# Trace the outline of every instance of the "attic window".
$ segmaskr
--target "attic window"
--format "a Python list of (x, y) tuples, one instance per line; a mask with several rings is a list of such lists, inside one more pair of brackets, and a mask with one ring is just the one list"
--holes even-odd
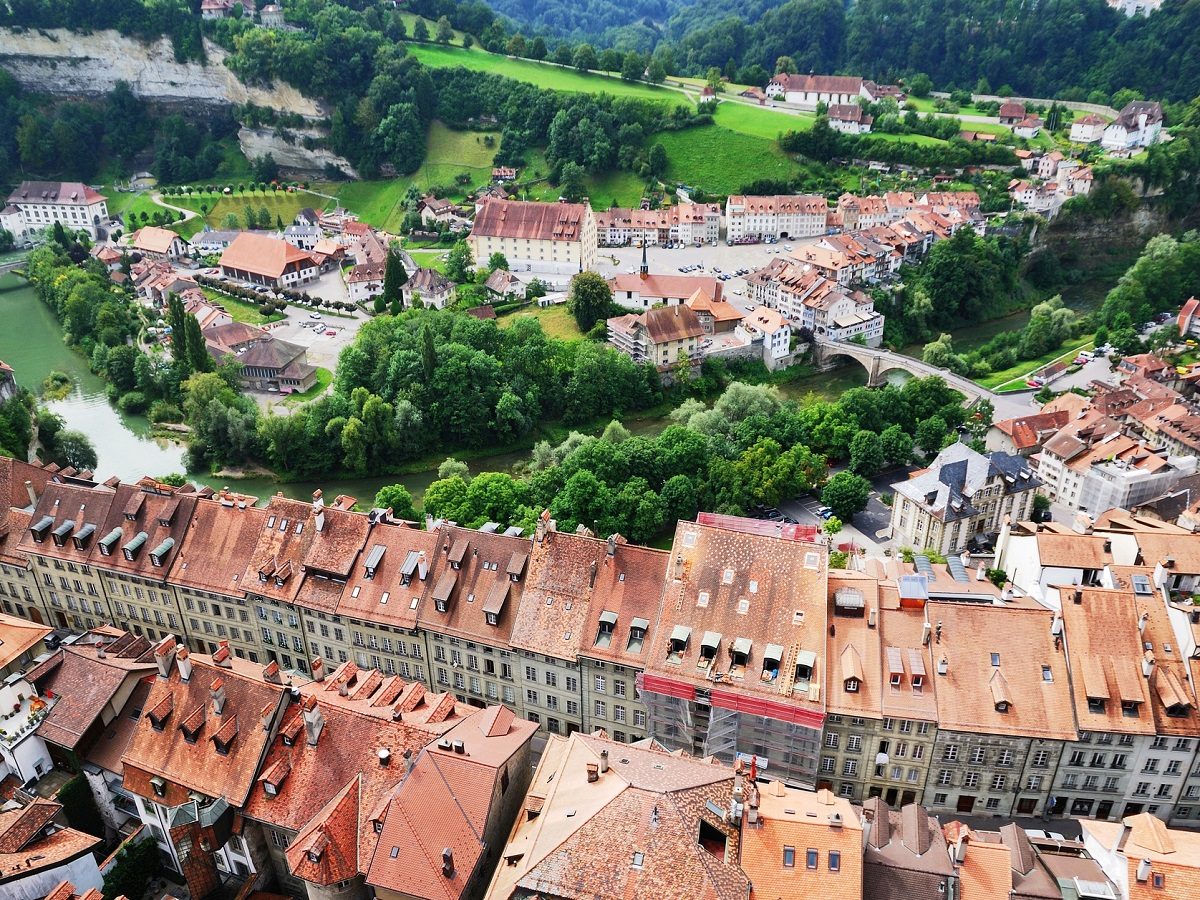
[(286, 518), (281, 521), (279, 528), (279, 532), (286, 532), (289, 522)]
[(263, 786), (265, 795), (269, 797), (275, 797), (278, 793), (278, 789), (276, 785), (268, 781), (264, 781)]
[(683, 545), (687, 548), (694, 548), (697, 543), (697, 534), (694, 532), (686, 532), (683, 537)]
[(127, 561), (134, 561), (141, 549), (148, 539), (147, 532), (141, 531), (126, 544), (122, 549), (123, 555)]
[(634, 852), (632, 856), (632, 866), (635, 868), (642, 868), (644, 864), (644, 852)]
[(498, 614), (491, 612), (487, 612), (489, 613), (485, 613), (485, 617), (486, 621), (489, 626), (498, 626)]
[(306, 855), (308, 860), (313, 863), (319, 863), (321, 857), (321, 853), (317, 850), (307, 850)]
[(1000, 654), (997, 652), (991, 652), (990, 657), (991, 665), (994, 667), (998, 667), (1000, 664)]
[(67, 537), (74, 528), (74, 521), (68, 520), (52, 531), (52, 538), (55, 546), (61, 547), (64, 546)]
[(399, 846), (393, 846), (389, 852), (389, 858), (394, 859), (398, 858), (399, 850)]
[(813, 550), (805, 553), (804, 563), (804, 567), (810, 569), (817, 569), (819, 565), (819, 554)]
[(1149, 579), (1146, 575), (1133, 575), (1131, 580), (1134, 593), (1138, 595), (1150, 595), (1152, 592)]
[(634, 618), (631, 623), (630, 629), (630, 633), (627, 645), (627, 652), (640, 653), (642, 648), (648, 627), (648, 620), (641, 618)]
[(804, 623), (805, 615), (804, 610), (794, 610), (792, 624), (795, 625), (799, 625)]
[(860, 684), (859, 680), (855, 678), (848, 678), (845, 682), (845, 690), (849, 693), (854, 693), (858, 692)]
[(45, 516), (36, 524), (30, 527), (30, 531), (34, 541), (38, 543), (42, 543), (50, 527), (53, 523), (53, 518), (49, 516)]
[(294, 532), (297, 536), (302, 533), (304, 522), (297, 522), (295, 526)]
[(271, 529), (275, 526), (276, 516), (272, 515), (268, 517), (266, 525), (267, 529)]
[(727, 585), (732, 584), (734, 576), (734, 571), (731, 567), (724, 570), (722, 578), (722, 583)]
[(91, 537), (95, 531), (95, 526), (92, 524), (86, 524), (76, 532), (72, 537), (73, 542), (76, 550), (86, 550)]
[(702, 608), (707, 608), (710, 598), (709, 592), (705, 591), (699, 591), (697, 598), (697, 607)]
[(156, 776), (150, 779), (150, 783), (156, 796), (161, 797), (165, 797), (166, 784), (164, 780)]
[(1048, 665), (1042, 665), (1041, 669), (1043, 682), (1049, 683), (1053, 683), (1053, 673), (1051, 667)]
[(737, 612), (742, 615), (745, 615), (749, 613), (750, 602), (748, 598), (743, 597), (738, 599)]

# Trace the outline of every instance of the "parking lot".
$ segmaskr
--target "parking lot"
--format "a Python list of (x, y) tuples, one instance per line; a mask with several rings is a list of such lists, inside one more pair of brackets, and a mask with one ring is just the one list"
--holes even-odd
[[(655, 246), (647, 247), (647, 261), (651, 274), (685, 274), (697, 276), (712, 274), (714, 268), (730, 274), (742, 268), (752, 272), (765, 266), (773, 259), (787, 256), (787, 245), (795, 249), (803, 245), (815, 243), (820, 237), (784, 240), (774, 244), (758, 244), (729, 246), (722, 240), (715, 246), (689, 246), (672, 249)], [(596, 269), (606, 277), (621, 273), (636, 272), (641, 264), (642, 248), (634, 246), (610, 248), (601, 247), (598, 251)], [(744, 311), (750, 303), (745, 297), (746, 287), (744, 277), (732, 277), (724, 283), (725, 298)], [(703, 267), (687, 272), (679, 270), (695, 266)]]

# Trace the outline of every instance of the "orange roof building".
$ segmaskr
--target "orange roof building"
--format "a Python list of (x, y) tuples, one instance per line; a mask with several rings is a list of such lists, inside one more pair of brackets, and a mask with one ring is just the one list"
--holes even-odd
[(1108, 878), (1118, 887), (1119, 896), (1131, 900), (1193, 900), (1200, 895), (1200, 832), (1169, 829), (1160, 818), (1145, 812), (1123, 818), (1121, 823), (1081, 820), (1085, 847), (1100, 864)]
[(223, 275), (228, 278), (280, 288), (291, 287), (315, 279), (318, 273), (318, 265), (310, 254), (283, 240), (252, 232), (241, 232), (222, 253), (219, 264)]

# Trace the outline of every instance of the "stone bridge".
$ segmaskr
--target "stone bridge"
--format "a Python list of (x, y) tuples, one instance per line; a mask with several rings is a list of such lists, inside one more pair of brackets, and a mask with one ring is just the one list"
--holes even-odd
[(887, 373), (894, 370), (906, 371), (916, 377), (937, 376), (942, 378), (947, 384), (965, 395), (967, 406), (982, 398), (1007, 404), (1005, 399), (982, 388), (977, 384), (944, 368), (940, 368), (910, 357), (882, 348), (871, 348), (856, 343), (817, 339), (814, 345), (814, 358), (818, 369), (824, 370), (834, 367), (840, 357), (851, 359), (863, 366), (868, 374), (868, 387), (881, 387), (887, 383)]

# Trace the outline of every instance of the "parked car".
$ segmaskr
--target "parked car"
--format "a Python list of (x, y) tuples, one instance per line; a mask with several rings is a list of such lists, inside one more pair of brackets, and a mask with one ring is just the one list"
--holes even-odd
[(336, 336), (337, 332), (333, 329), (326, 329), (325, 335), (331, 337)]
[(308, 314), (308, 318), (314, 320), (319, 320), (323, 318), (322, 314), (318, 312), (311, 312)]

